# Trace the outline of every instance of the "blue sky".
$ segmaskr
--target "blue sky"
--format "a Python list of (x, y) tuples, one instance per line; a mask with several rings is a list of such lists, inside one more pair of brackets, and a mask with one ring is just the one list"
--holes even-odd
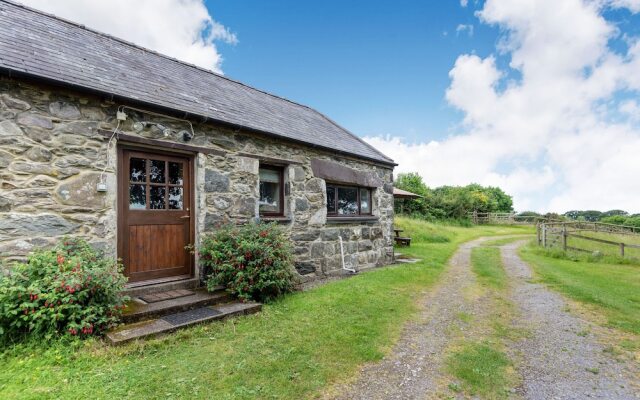
[[(463, 9), (458, 1), (405, 1), (401, 2), (379, 1), (334, 1), (312, 2), (285, 0), (276, 2), (254, 1), (233, 2), (209, 0), (206, 4), (214, 18), (237, 34), (238, 43), (234, 45), (221, 44), (218, 48), (224, 59), (222, 66), (226, 75), (267, 91), (316, 108), (360, 136), (382, 135), (401, 136), (411, 141), (442, 137), (456, 130), (462, 114), (448, 105), (444, 97), (445, 91), (450, 82), (448, 74), (459, 54), (466, 53), (490, 54), (495, 46), (497, 28), (479, 25), (474, 14), (477, 7), (474, 3)], [(459, 24), (474, 24), (473, 37), (466, 31), (455, 33)]]
[(515, 209), (562, 212), (573, 209), (621, 209), (640, 212), (640, 73), (640, 0), (510, 0), (366, 1), (138, 0), (133, 8), (129, 0), (90, 1), (82, 0), (21, 0), (27, 4), (168, 55), (216, 71), (255, 87), (316, 108), (400, 163), (394, 172), (419, 172), (429, 186), (477, 184), (498, 186), (514, 196)]

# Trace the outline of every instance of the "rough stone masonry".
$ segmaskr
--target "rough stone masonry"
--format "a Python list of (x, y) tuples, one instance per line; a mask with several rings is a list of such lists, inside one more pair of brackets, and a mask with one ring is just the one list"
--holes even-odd
[[(289, 188), (285, 197), (285, 217), (279, 221), (289, 234), (295, 250), (296, 267), (302, 282), (341, 273), (341, 258), (338, 237), (342, 236), (347, 261), (360, 270), (388, 264), (393, 258), (392, 235), (393, 216), (392, 167), (257, 134), (228, 128), (215, 124), (194, 122), (195, 137), (188, 144), (218, 151), (214, 154), (198, 153), (196, 157), (195, 186), (196, 204), (195, 241), (223, 224), (249, 222), (257, 216), (259, 195), (258, 170), (261, 160), (278, 159), (285, 167), (284, 179)], [(9, 268), (13, 261), (21, 260), (35, 248), (51, 245), (65, 235), (82, 236), (112, 256), (116, 257), (117, 217), (116, 207), (117, 175), (117, 153), (113, 144), (108, 148), (104, 132), (113, 132), (117, 125), (116, 111), (122, 104), (68, 90), (10, 78), (1, 78), (0, 84), (0, 258), (4, 268)], [(330, 221), (326, 211), (326, 180), (315, 176), (310, 165), (313, 159), (328, 161), (359, 171), (382, 183), (372, 190), (373, 216), (370, 220)], [(119, 133), (184, 144), (183, 138), (175, 132), (190, 128), (185, 122), (127, 109), (128, 119), (119, 125)], [(170, 138), (157, 128), (137, 133), (133, 128), (134, 122), (152, 120), (172, 129)], [(96, 187), (102, 176), (108, 185), (108, 192), (97, 192)]]

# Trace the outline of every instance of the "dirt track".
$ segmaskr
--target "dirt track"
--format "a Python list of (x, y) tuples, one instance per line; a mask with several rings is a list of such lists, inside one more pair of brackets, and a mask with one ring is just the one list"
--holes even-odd
[[(517, 248), (525, 242), (519, 242), (501, 247), (502, 258), (510, 283), (508, 298), (518, 312), (511, 322), (512, 328), (528, 332), (524, 337), (507, 342), (507, 352), (513, 363), (520, 382), (518, 386), (511, 389), (509, 397), (529, 399), (629, 399), (640, 398), (640, 389), (636, 386), (639, 380), (637, 365), (616, 360), (606, 350), (606, 332), (597, 326), (569, 313), (564, 298), (540, 284), (531, 283), (532, 271), (517, 255)], [(329, 398), (342, 399), (398, 399), (465, 398), (463, 394), (452, 392), (447, 385), (455, 380), (447, 374), (443, 365), (451, 345), (462, 340), (474, 340), (485, 335), (489, 328), (483, 324), (494, 309), (491, 296), (478, 290), (475, 274), (471, 270), (470, 259), (471, 249), (489, 238), (482, 238), (462, 245), (452, 258), (439, 284), (421, 301), (422, 311), (418, 319), (406, 324), (400, 339), (389, 355), (379, 362), (365, 366), (355, 381), (335, 388)], [(473, 322), (469, 324), (460, 315), (468, 315)]]

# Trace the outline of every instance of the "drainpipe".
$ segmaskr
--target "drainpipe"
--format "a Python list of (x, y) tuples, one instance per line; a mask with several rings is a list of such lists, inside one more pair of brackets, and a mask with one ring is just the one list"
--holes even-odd
[(345, 258), (343, 244), (343, 240), (341, 236), (339, 236), (340, 249), (341, 253), (342, 265), (342, 270), (343, 270), (354, 274), (358, 272), (355, 269), (347, 267), (345, 262)]

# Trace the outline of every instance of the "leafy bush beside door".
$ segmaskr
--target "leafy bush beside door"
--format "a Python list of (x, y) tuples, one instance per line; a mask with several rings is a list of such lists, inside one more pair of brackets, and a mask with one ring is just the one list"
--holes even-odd
[(227, 226), (204, 238), (199, 250), (200, 258), (205, 273), (207, 285), (210, 290), (219, 285), (224, 285), (230, 293), (243, 300), (251, 300), (264, 301), (272, 299), (293, 290), (294, 282), (292, 249), (282, 230), (274, 224), (249, 224), (241, 226)]
[(55, 334), (65, 334), (82, 337), (99, 334), (118, 323), (125, 299), (121, 294), (127, 279), (121, 274), (122, 266), (115, 260), (104, 256), (80, 239), (64, 239), (62, 243), (50, 250), (38, 250), (31, 255), (26, 263), (17, 265), (8, 276), (0, 277), (0, 341), (18, 340), (29, 335), (39, 335), (49, 338)]

